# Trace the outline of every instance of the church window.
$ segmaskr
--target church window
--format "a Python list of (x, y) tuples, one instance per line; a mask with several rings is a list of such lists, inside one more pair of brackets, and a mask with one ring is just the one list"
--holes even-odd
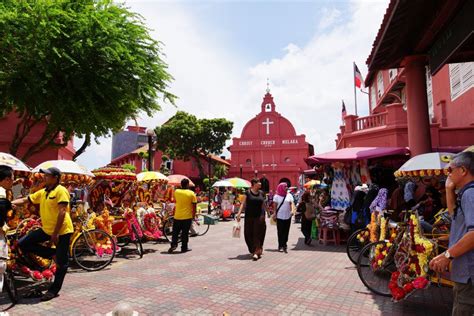
[(284, 160), (285, 163), (289, 163), (291, 161), (290, 157), (286, 157)]
[(247, 165), (250, 165), (251, 163), (251, 159), (247, 159), (246, 162)]
[(272, 108), (271, 104), (269, 103), (268, 102), (265, 106), (265, 111), (267, 112), (271, 112)]

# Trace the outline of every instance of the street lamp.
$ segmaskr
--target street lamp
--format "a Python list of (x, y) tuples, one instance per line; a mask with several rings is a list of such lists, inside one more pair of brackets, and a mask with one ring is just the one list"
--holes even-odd
[(243, 166), (244, 165), (240, 164), (240, 178), (243, 178)]
[(155, 135), (154, 129), (150, 128), (149, 127), (146, 131), (146, 135), (148, 136), (148, 162), (147, 160), (148, 168), (147, 166), (148, 171), (152, 171), (152, 164), (153, 146), (153, 138), (156, 134)]

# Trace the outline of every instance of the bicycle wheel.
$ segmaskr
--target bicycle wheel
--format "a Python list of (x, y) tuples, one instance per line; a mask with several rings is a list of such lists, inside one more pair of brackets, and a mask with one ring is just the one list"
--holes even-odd
[(135, 236), (135, 240), (133, 242), (135, 243), (136, 247), (138, 253), (140, 258), (142, 258), (144, 253), (142, 243), (140, 238), (139, 237), (138, 231), (135, 225), (133, 223), (132, 225), (132, 229)]
[(16, 304), (18, 301), (18, 294), (17, 289), (14, 282), (14, 277), (12, 273), (10, 272), (5, 272), (4, 275), (4, 284), (3, 286), (7, 293), (12, 303), (12, 304)]
[(111, 263), (115, 256), (116, 250), (116, 244), (112, 237), (104, 231), (97, 229), (87, 231), (83, 231), (79, 237), (74, 242), (72, 246), (72, 254), (74, 260), (78, 266), (87, 271), (98, 271), (103, 269)]
[(347, 242), (346, 249), (347, 254), (349, 258), (353, 264), (357, 265), (357, 261), (359, 256), (359, 254), (362, 249), (367, 243), (363, 243), (356, 237), (362, 232), (368, 231), (367, 227), (356, 231), (350, 236)]
[[(169, 218), (163, 225), (163, 230), (165, 237), (166, 238), (168, 242), (170, 242), (172, 241), (173, 225), (173, 218)], [(179, 235), (178, 238), (178, 243), (181, 242), (181, 235)]]
[(365, 286), (371, 291), (379, 295), (390, 297), (391, 295), (388, 285), (390, 281), (391, 275), (396, 270), (396, 266), (393, 257), (384, 259), (385, 263), (381, 267), (376, 270), (374, 270), (370, 264), (375, 255), (375, 250), (378, 245), (383, 245), (384, 247), (387, 241), (378, 241), (380, 242), (371, 243), (365, 246), (360, 252), (357, 269), (359, 277)]
[(195, 218), (192, 222), (192, 226), (191, 231), (195, 230), (193, 231), (198, 235), (196, 236), (201, 236), (205, 235), (208, 231), (210, 227), (210, 224), (205, 224), (205, 216), (202, 214), (198, 214), (196, 220)]

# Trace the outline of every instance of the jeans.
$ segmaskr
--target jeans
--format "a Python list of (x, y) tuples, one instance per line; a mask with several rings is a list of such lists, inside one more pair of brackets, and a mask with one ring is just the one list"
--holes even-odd
[(58, 294), (62, 286), (68, 268), (69, 260), (69, 244), (72, 233), (60, 235), (56, 249), (39, 245), (42, 243), (51, 240), (51, 236), (47, 234), (41, 229), (30, 232), (19, 240), (19, 248), (25, 253), (33, 253), (43, 258), (50, 259), (56, 254), (56, 259), (57, 269), (53, 283), (47, 292)]
[(278, 240), (279, 248), (287, 248), (288, 237), (291, 224), (291, 218), (286, 220), (281, 219), (277, 219), (277, 224)]
[(183, 250), (188, 250), (189, 232), (192, 223), (192, 219), (180, 220), (173, 219), (173, 226), (172, 239), (171, 246), (173, 247), (177, 247), (178, 243), (179, 234), (181, 233), (181, 239), (182, 243), (181, 248)]

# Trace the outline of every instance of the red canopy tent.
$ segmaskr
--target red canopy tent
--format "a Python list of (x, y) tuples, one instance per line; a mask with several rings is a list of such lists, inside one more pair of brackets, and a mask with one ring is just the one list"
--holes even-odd
[(404, 156), (409, 154), (408, 148), (404, 147), (351, 147), (315, 155), (307, 158), (305, 160), (311, 167), (317, 164), (335, 162), (339, 161), (340, 162), (358, 160), (363, 160), (387, 156)]

